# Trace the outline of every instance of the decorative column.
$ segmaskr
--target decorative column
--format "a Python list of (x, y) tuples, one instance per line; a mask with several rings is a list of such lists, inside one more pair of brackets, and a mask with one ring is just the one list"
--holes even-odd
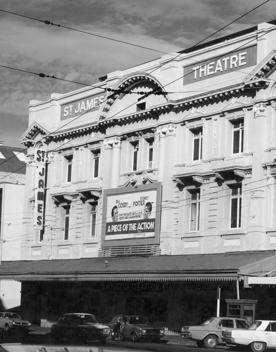
[(114, 188), (118, 187), (119, 182), (120, 170), (120, 154), (121, 142), (119, 137), (114, 137), (104, 141), (103, 145), (104, 147), (103, 166), (101, 174), (103, 177), (103, 184), (104, 188)]
[(112, 164), (112, 170), (111, 187), (114, 188), (118, 187), (120, 174), (120, 158), (121, 142), (119, 137), (114, 137), (114, 138), (112, 142), (113, 147)]
[(250, 210), (249, 219), (250, 245), (254, 242), (254, 248), (264, 248), (265, 244), (265, 207), (266, 203), (265, 198), (265, 194), (266, 182), (263, 164), (265, 160), (265, 152), (264, 148), (265, 144), (265, 140), (267, 137), (267, 130), (266, 126), (267, 122), (267, 109), (265, 104), (256, 104), (251, 112), (253, 116), (252, 123), (252, 139), (255, 143), (252, 143), (252, 150), (253, 154), (252, 159), (252, 182), (254, 182), (252, 189), (250, 192)]
[(173, 181), (173, 172), (176, 159), (176, 127), (173, 123), (168, 125), (162, 126), (157, 129), (157, 135), (159, 135), (159, 142), (160, 140), (159, 151), (158, 180), (162, 183), (162, 201), (161, 222), (160, 241), (161, 253), (166, 254), (170, 254), (174, 253), (175, 243), (171, 238), (175, 237), (178, 230), (177, 216), (174, 205), (177, 204), (177, 190), (174, 182)]

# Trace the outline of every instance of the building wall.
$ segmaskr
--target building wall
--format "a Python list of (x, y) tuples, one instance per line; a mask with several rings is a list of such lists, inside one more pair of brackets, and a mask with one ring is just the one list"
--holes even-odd
[[(23, 228), (22, 222), (24, 209), (25, 175), (23, 174), (13, 174), (6, 172), (2, 172), (0, 178), (0, 188), (2, 189), (1, 210), (1, 228), (0, 251), (0, 261), (17, 260), (21, 260), (21, 243)], [(19, 306), (21, 302), (21, 282), (6, 280), (0, 280), (0, 287), (1, 309), (8, 309)]]
[[(31, 159), (40, 147), (49, 151), (47, 187), (45, 210), (45, 226), (43, 236), (34, 224), (36, 218), (37, 164), (33, 162), (28, 165), (26, 189), (28, 196), (25, 202), (26, 219), (22, 247), (22, 259), (48, 259), (90, 257), (121, 254), (128, 247), (132, 247), (141, 254), (145, 251), (150, 254), (183, 254), (276, 249), (275, 200), (275, 98), (273, 53), (276, 31), (265, 33), (265, 29), (275, 29), (271, 24), (260, 24), (258, 37), (252, 32), (186, 53), (162, 58), (127, 70), (110, 73), (105, 82), (64, 95), (53, 94), (48, 102), (31, 102), (29, 128), (25, 136), (33, 139), (33, 145), (29, 145), (28, 155)], [(160, 228), (160, 242), (152, 247), (143, 239), (139, 238), (131, 245), (119, 239), (117, 246), (103, 246), (102, 233), (106, 219), (103, 213), (104, 191), (112, 189), (122, 191), (158, 183), (162, 185)], [(202, 72), (203, 77), (199, 82), (186, 77), (196, 72), (190, 69), (195, 62), (201, 63), (227, 56), (230, 62), (230, 55), (239, 52), (242, 56), (247, 49), (254, 52), (252, 64), (216, 74), (212, 74), (213, 67)], [(151, 94), (139, 101), (137, 95), (124, 92), (106, 95), (104, 100), (99, 106), (85, 107), (79, 117), (64, 119), (64, 115), (89, 99), (96, 99), (106, 87), (128, 89), (136, 93), (162, 89), (171, 92), (166, 94)], [(96, 214), (95, 234), (91, 235), (91, 212), (94, 205)], [(65, 225), (66, 211), (70, 205), (69, 234), (65, 239)], [(96, 153), (100, 153), (98, 176), (93, 177)], [(133, 157), (138, 143), (137, 165), (133, 171)], [(67, 181), (68, 163), (72, 163), (71, 179)], [(153, 156), (149, 166), (149, 150), (152, 146)], [(265, 76), (267, 82), (260, 81)], [(146, 104), (141, 108), (141, 102)]]

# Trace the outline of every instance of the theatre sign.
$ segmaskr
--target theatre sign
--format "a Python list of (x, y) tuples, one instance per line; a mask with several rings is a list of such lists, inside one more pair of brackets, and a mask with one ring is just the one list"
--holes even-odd
[(184, 67), (184, 75), (183, 84), (185, 85), (193, 83), (234, 71), (243, 69), (251, 66), (256, 65), (256, 51), (258, 47), (254, 46), (249, 47), (234, 51), (231, 51), (223, 55), (189, 65)]
[(104, 220), (103, 233), (104, 240), (109, 242), (113, 240), (118, 244), (117, 240), (144, 239), (155, 238), (159, 230), (161, 186), (159, 183), (155, 185), (143, 186), (132, 189), (112, 189), (104, 191), (104, 201), (103, 216)]

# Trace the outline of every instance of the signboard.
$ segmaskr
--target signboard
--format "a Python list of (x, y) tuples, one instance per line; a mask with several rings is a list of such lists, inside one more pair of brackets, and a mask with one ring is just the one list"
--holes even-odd
[(44, 215), (45, 199), (46, 183), (47, 163), (46, 165), (48, 156), (46, 151), (42, 149), (37, 149), (35, 152), (35, 162), (37, 167), (36, 176), (36, 184), (35, 207), (35, 224), (34, 224), (38, 229), (42, 230), (44, 226)]
[(93, 111), (99, 108), (102, 103), (104, 102), (105, 98), (105, 93), (95, 95), (85, 98), (72, 102), (65, 104), (61, 106), (61, 120), (66, 120), (64, 119), (72, 118), (90, 111)]
[(192, 64), (184, 67), (184, 75), (183, 84), (185, 85), (193, 83), (217, 76), (222, 74), (227, 73), (238, 70), (242, 70), (243, 68), (252, 66), (256, 65), (257, 55), (257, 46), (253, 46), (230, 52), (230, 53)]
[(159, 227), (160, 209), (160, 183), (158, 187), (153, 185), (147, 186), (142, 186), (129, 190), (106, 190), (104, 196), (104, 240), (106, 241), (130, 239), (154, 238)]

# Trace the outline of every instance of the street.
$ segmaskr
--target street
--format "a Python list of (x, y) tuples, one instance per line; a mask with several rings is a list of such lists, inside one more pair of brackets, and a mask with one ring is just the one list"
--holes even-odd
[[(16, 341), (15, 337), (4, 338), (1, 344), (0, 352), (112, 352), (145, 351), (168, 352), (195, 352), (211, 351), (196, 346), (195, 342), (185, 339), (183, 339), (179, 336), (168, 336), (168, 343), (149, 343), (139, 342), (135, 343), (127, 341), (113, 341), (108, 338), (106, 345), (102, 345), (99, 343), (92, 341), (86, 345), (78, 345), (70, 343), (53, 344), (48, 329), (37, 329), (32, 331), (24, 341), (25, 342)], [(217, 352), (224, 352), (227, 348), (223, 346), (214, 350)]]

